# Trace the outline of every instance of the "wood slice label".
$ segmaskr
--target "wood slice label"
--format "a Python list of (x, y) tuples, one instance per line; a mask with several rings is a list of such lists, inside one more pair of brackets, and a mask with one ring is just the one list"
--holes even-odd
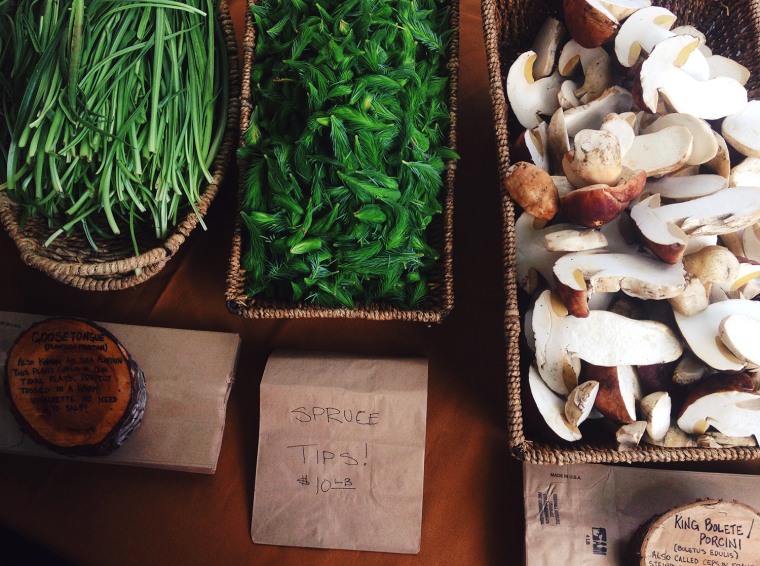
[(6, 386), (16, 412), (44, 442), (61, 447), (97, 444), (105, 439), (123, 417), (131, 400), (133, 371), (127, 353), (111, 334), (104, 329), (85, 321), (76, 319), (49, 319), (33, 326), (20, 336), (9, 351), (6, 366)]
[(706, 500), (673, 509), (660, 516), (650, 525), (639, 552), (640, 564), (648, 566), (681, 566), (688, 564), (718, 566), (760, 566), (760, 515), (753, 509), (746, 505), (733, 501)]

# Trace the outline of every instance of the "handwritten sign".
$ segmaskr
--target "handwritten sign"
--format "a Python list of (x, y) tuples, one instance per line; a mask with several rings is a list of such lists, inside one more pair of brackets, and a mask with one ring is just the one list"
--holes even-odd
[(260, 433), (251, 535), (254, 542), (266, 544), (416, 553), (420, 547), (427, 389), (427, 361), (423, 359), (374, 359), (310, 353), (276, 352), (269, 358), (261, 385)]

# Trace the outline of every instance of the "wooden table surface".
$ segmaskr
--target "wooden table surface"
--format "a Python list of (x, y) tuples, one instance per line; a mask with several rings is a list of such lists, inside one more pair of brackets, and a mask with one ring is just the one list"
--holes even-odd
[[(181, 251), (158, 276), (136, 288), (117, 292), (86, 292), (67, 287), (22, 264), (17, 251), (5, 233), (0, 234), (0, 310), (56, 315), (77, 315), (101, 321), (235, 332), (242, 337), (241, 360), (228, 408), (226, 427), (216, 475), (206, 476), (144, 468), (100, 465), (82, 460), (69, 461), (0, 455), (0, 526), (74, 564), (425, 564), (518, 564), (522, 561), (523, 531), (521, 465), (509, 455), (506, 428), (506, 397), (500, 216), (496, 158), (479, 1), (461, 1), (461, 37), (458, 133), (460, 154), (455, 195), (455, 309), (442, 324), (332, 320), (245, 320), (228, 313), (223, 300), (234, 213), (234, 173), (210, 210), (207, 233), (197, 229)], [(259, 409), (258, 386), (268, 354), (278, 347), (379, 355), (422, 355), (430, 360), (421, 552), (417, 555), (287, 548), (254, 544), (249, 537), (255, 476)], [(231, 7), (239, 38), (242, 32), (244, 1), (232, 0)], [(0, 537), (0, 564), (4, 552)]]

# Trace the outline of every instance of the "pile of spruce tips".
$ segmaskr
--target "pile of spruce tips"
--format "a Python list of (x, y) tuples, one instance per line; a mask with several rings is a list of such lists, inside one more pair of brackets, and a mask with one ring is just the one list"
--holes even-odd
[(149, 0), (141, 1), (93, 0), (22, 0), (12, 3), (0, 0), (0, 189), (23, 208), (23, 217), (43, 216), (52, 229), (47, 244), (64, 234), (81, 231), (95, 250), (97, 241), (129, 234), (136, 254), (141, 251), (137, 241), (166, 238), (182, 216), (196, 207), (202, 187), (213, 180), (211, 169), (223, 140), (227, 110), (227, 62), (214, 0)]
[(330, 308), (382, 303), (407, 308), (423, 306), (428, 298), (427, 274), (441, 253), (428, 243), (428, 226), (442, 211), (441, 196), (446, 162), (458, 156), (445, 146), (450, 118), (447, 88), (448, 45), (451, 39), (449, 7), (444, 0), (324, 0), (319, 2), (266, 0), (252, 7), (257, 40), (251, 79), (253, 111), (240, 153), (244, 163), (242, 219), (247, 232), (242, 256), (249, 296), (286, 301), (303, 301)]

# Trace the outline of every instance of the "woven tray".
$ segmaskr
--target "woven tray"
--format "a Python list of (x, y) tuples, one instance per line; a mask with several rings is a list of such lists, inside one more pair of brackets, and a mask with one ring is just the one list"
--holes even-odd
[[(531, 0), (481, 0), (494, 123), (498, 148), (498, 163), (502, 192), (504, 282), (506, 306), (504, 324), (507, 349), (507, 380), (509, 441), (512, 453), (518, 460), (541, 464), (698, 461), (719, 460), (742, 460), (760, 458), (760, 448), (665, 448), (642, 446), (638, 450), (619, 452), (603, 435), (576, 443), (557, 443), (541, 438), (536, 431), (535, 423), (523, 418), (521, 395), (527, 381), (527, 369), (533, 356), (521, 338), (521, 314), (525, 312), (518, 291), (515, 273), (515, 205), (502, 187), (510, 162), (510, 147), (523, 129), (509, 111), (505, 90), (506, 77), (510, 66), (520, 53), (530, 48), (535, 34), (548, 15), (562, 19), (562, 2)], [(751, 71), (751, 79), (747, 86), (751, 99), (756, 99), (760, 93), (760, 3), (747, 1), (720, 1), (716, 0), (674, 1), (655, 0), (654, 4), (667, 8), (678, 16), (677, 25), (691, 24), (707, 34), (707, 43), (715, 53), (736, 59)]]
[(112, 239), (94, 239), (99, 251), (94, 251), (83, 235), (60, 236), (46, 248), (43, 244), (53, 232), (42, 217), (28, 219), (20, 225), (21, 208), (13, 204), (5, 192), (0, 190), (0, 221), (18, 248), (23, 262), (45, 273), (56, 280), (83, 290), (108, 291), (129, 288), (145, 281), (160, 271), (177, 252), (205, 214), (218, 192), (236, 148), (240, 104), (239, 100), (240, 86), (236, 38), (230, 16), (228, 0), (221, 0), (219, 19), (226, 47), (229, 70), (229, 99), (225, 138), (213, 165), (213, 181), (205, 187), (196, 205), (198, 216), (193, 212), (188, 213), (164, 241), (157, 240), (151, 229), (137, 234), (139, 247), (147, 251), (135, 256), (129, 231)]
[[(244, 238), (240, 213), (240, 205), (242, 194), (242, 182), (239, 188), (239, 201), (227, 280), (226, 300), (228, 309), (231, 313), (248, 318), (345, 318), (379, 320), (401, 320), (421, 322), (441, 322), (453, 308), (453, 222), (454, 186), (456, 162), (447, 162), (443, 189), (441, 193), (442, 213), (430, 226), (428, 232), (429, 243), (441, 253), (434, 269), (428, 273), (429, 303), (425, 309), (407, 310), (385, 304), (358, 304), (355, 309), (319, 307), (305, 302), (289, 302), (250, 297), (245, 292), (245, 271), (241, 266), (241, 251)], [(451, 122), (449, 130), (449, 147), (456, 150), (456, 131), (459, 52), (459, 0), (451, 0), (451, 27), (453, 31), (448, 67)], [(256, 37), (250, 10), (247, 10), (243, 50), (242, 87), (240, 121), (241, 136), (248, 129), (252, 107), (250, 84), (250, 74), (253, 63)], [(246, 167), (244, 160), (238, 159), (239, 171), (244, 171)]]

